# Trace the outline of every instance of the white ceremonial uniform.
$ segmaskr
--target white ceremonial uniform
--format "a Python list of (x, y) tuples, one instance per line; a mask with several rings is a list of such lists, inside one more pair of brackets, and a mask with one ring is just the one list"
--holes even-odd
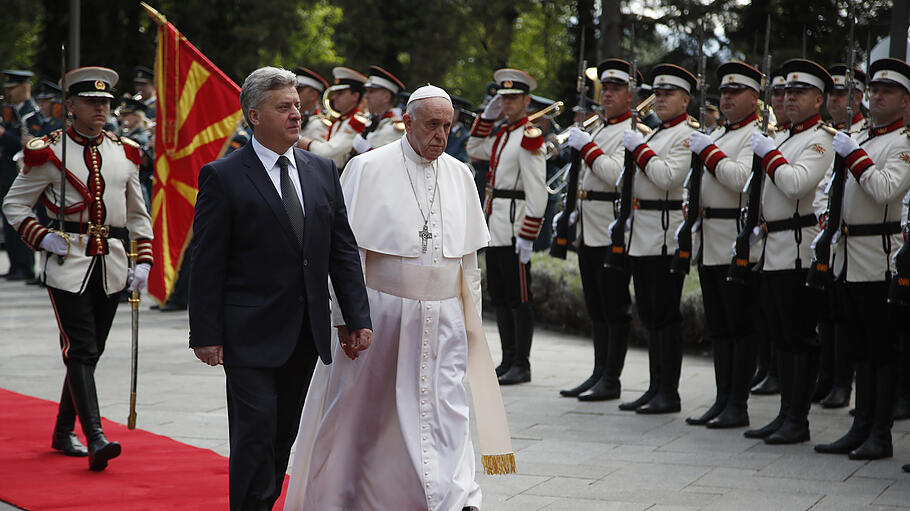
[[(832, 165), (826, 170), (824, 178), (819, 183), (817, 187), (813, 203), (813, 208), (818, 218), (820, 218), (828, 211), (828, 188), (833, 176), (833, 160)], [(866, 121), (860, 112), (854, 116), (855, 122), (852, 123), (849, 133), (853, 134), (857, 134), (867, 128)], [(835, 129), (842, 130), (843, 126), (839, 126)]]
[(313, 139), (305, 149), (319, 155), (332, 159), (340, 171), (344, 168), (350, 156), (355, 136), (364, 130), (366, 121), (359, 113), (359, 109), (356, 109), (333, 122), (325, 140), (319, 139)]
[[(419, 510), (448, 511), (481, 504), (481, 491), (474, 479), (475, 459), (470, 430), (468, 397), (463, 382), (468, 356), (463, 304), (457, 297), (440, 300), (411, 300), (371, 288), (371, 257), (418, 269), (461, 266), (471, 278), (473, 296), (480, 297), (480, 274), (476, 264), (476, 251), (490, 242), (471, 173), (467, 166), (445, 153), (432, 163), (418, 156), (405, 136), (399, 141), (353, 158), (341, 179), (349, 220), (366, 264), (366, 278), (374, 332), (371, 347), (352, 362), (334, 342), (334, 363), (330, 366), (318, 363), (304, 407), (285, 510)], [(420, 230), (428, 213), (426, 225), (432, 235), (423, 253)], [(405, 272), (401, 279), (414, 278), (414, 272)], [(335, 324), (344, 324), (336, 313)]]
[[(777, 148), (763, 158), (763, 167), (767, 173), (762, 192), (762, 220), (768, 222), (792, 219), (796, 213), (801, 218), (814, 215), (813, 202), (818, 184), (833, 161), (832, 136), (822, 129), (820, 116), (816, 115), (806, 120), (792, 125), (787, 136), (779, 136)], [(813, 254), (811, 243), (819, 231), (818, 222), (798, 228), (801, 232), (798, 237), (793, 228), (769, 233), (765, 236), (762, 252), (764, 256), (762, 271), (772, 271), (797, 269), (797, 260), (803, 270), (809, 267)]]
[(383, 114), (379, 121), (378, 127), (366, 135), (366, 139), (374, 149), (398, 140), (402, 138), (405, 132), (405, 126), (400, 114), (396, 108)]
[[(682, 200), (684, 183), (690, 167), (692, 154), (688, 147), (688, 138), (694, 128), (690, 125), (688, 115), (684, 114), (662, 124), (645, 138), (645, 143), (634, 152), (637, 167), (633, 188), (633, 208), (628, 250), (630, 256), (672, 255), (675, 244), (673, 237), (678, 226), (683, 220), (682, 208), (672, 209), (667, 212), (647, 209), (635, 209), (635, 202), (643, 200)], [(668, 253), (664, 254), (662, 248), (666, 245)]]
[[(526, 117), (512, 124), (502, 127), (490, 137), (494, 121), (477, 119), (465, 148), (472, 159), (489, 160), (490, 168), (484, 210), (488, 216), (491, 239), (490, 246), (510, 246), (514, 238), (520, 237), (532, 240), (536, 239), (542, 225), (548, 198), (546, 187), (546, 161), (541, 130), (532, 126)], [(490, 188), (494, 191), (516, 192), (524, 194), (524, 198), (493, 197)]]
[[(847, 282), (884, 281), (891, 272), (891, 254), (899, 250), (903, 242), (902, 236), (899, 230), (903, 215), (902, 202), (910, 187), (910, 139), (906, 128), (902, 128), (902, 120), (892, 125), (867, 129), (853, 136), (863, 149), (847, 156), (849, 171), (845, 184), (843, 208), (843, 221), (846, 225), (846, 233), (835, 247), (834, 274), (838, 277), (844, 277)], [(886, 235), (850, 236), (850, 226), (892, 224), (896, 232)]]
[(614, 221), (614, 200), (587, 200), (587, 192), (605, 192), (618, 195), (621, 191), (616, 185), (624, 169), (625, 150), (621, 144), (622, 135), (625, 129), (631, 129), (631, 112), (622, 115), (604, 122), (592, 133), (592, 142), (583, 147), (581, 151), (585, 164), (582, 170), (580, 191), (579, 195), (581, 211), (579, 225), (579, 230), (584, 245), (594, 247), (612, 245), (609, 226)]
[(308, 116), (306, 124), (302, 127), (301, 136), (315, 140), (326, 140), (329, 134), (329, 130), (332, 125), (325, 117), (318, 108)]
[[(730, 264), (733, 245), (740, 229), (740, 221), (736, 218), (711, 218), (711, 210), (734, 210), (737, 214), (745, 205), (747, 197), (743, 190), (751, 174), (754, 153), (750, 147), (750, 140), (753, 133), (759, 129), (758, 116), (754, 113), (745, 119), (735, 123), (728, 123), (711, 133), (714, 143), (703, 150), (701, 154), (706, 166), (702, 178), (700, 201), (703, 212), (701, 227), (702, 264), (708, 266)], [(757, 251), (750, 251), (750, 262), (756, 262), (758, 257)]]
[[(139, 262), (152, 262), (151, 242), (153, 235), (150, 217), (145, 206), (138, 175), (141, 154), (138, 144), (107, 131), (91, 141), (71, 130), (66, 145), (66, 162), (67, 174), (65, 222), (91, 223), (100, 227), (128, 228), (131, 239), (139, 240)], [(25, 150), (25, 167), (15, 180), (3, 203), (3, 213), (31, 248), (39, 250), (40, 242), (48, 232), (47, 226), (40, 225), (32, 208), (40, 201), (47, 207), (51, 216), (56, 220), (60, 197), (62, 147), (62, 131), (58, 130), (49, 135), (31, 140)], [(47, 286), (73, 293), (83, 293), (95, 266), (101, 264), (104, 290), (109, 295), (123, 290), (127, 284), (128, 260), (124, 245), (117, 236), (90, 235), (81, 229), (79, 234), (67, 229), (71, 244), (63, 265), (57, 264), (56, 257), (42, 251), (41, 265)]]

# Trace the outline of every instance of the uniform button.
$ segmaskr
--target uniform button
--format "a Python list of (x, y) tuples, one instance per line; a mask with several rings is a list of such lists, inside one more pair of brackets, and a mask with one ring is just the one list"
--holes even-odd
[(303, 261), (303, 265), (304, 267), (308, 266), (308, 259), (304, 259)]
[(422, 404), (426, 404), (426, 400), (421, 400), (421, 402)]
[(428, 464), (429, 462), (429, 460), (428, 459), (424, 459), (424, 464)]
[(434, 258), (434, 263), (438, 263), (438, 258)]

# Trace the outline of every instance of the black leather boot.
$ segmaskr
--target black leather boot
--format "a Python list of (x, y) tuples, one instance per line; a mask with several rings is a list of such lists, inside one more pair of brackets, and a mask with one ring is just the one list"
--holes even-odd
[(753, 376), (750, 382), (750, 389), (760, 384), (766, 377), (770, 368), (774, 363), (771, 354), (771, 349), (770, 342), (766, 335), (762, 335), (757, 331), (753, 338), (748, 340), (754, 343), (756, 363), (755, 364), (756, 368)]
[(605, 365), (603, 376), (590, 391), (579, 396), (580, 401), (600, 401), (618, 399), (621, 394), (621, 387), (620, 380), (628, 345), (628, 337), (630, 326), (630, 321), (610, 323), (608, 330), (608, 341)]
[(52, 437), (52, 448), (59, 451), (68, 456), (77, 457), (83, 457), (88, 456), (88, 452), (86, 448), (79, 440), (74, 431), (76, 414), (67, 378), (65, 376), (59, 405), (55, 428)]
[(775, 445), (800, 443), (810, 440), (810, 434), (808, 416), (815, 383), (818, 377), (818, 364), (819, 356), (817, 347), (811, 347), (793, 355), (794, 363), (793, 381), (789, 412), (780, 428), (771, 435), (764, 439), (765, 443)]
[(779, 380), (780, 394), (780, 406), (778, 415), (772, 421), (761, 428), (744, 431), (743, 436), (747, 438), (758, 439), (764, 439), (771, 435), (780, 428), (789, 412), (792, 382), (793, 378), (792, 354), (784, 354), (778, 351), (775, 354), (778, 377), (774, 377)]
[(813, 403), (818, 403), (825, 399), (827, 395), (831, 392), (834, 381), (836, 344), (834, 323), (829, 318), (818, 322), (817, 328), (820, 344), (820, 357), (819, 374), (815, 386), (815, 390), (811, 399)]
[(692, 417), (686, 418), (686, 424), (699, 426), (705, 425), (710, 421), (719, 416), (726, 407), (729, 398), (731, 378), (732, 352), (732, 343), (730, 339), (713, 339), (712, 345), (716, 388), (716, 397), (714, 402), (710, 408), (699, 417)]
[(497, 377), (501, 376), (507, 372), (511, 367), (513, 362), (515, 350), (515, 327), (514, 320), (511, 309), (506, 307), (497, 307), (495, 311), (496, 319), (501, 343), (502, 359), (501, 364), (495, 368)]
[(875, 364), (874, 370), (875, 376), (875, 403), (874, 422), (869, 436), (863, 444), (848, 454), (849, 458), (855, 460), (873, 460), (893, 457), (893, 448), (891, 430), (893, 423), (893, 410), (896, 397), (897, 375), (897, 366), (892, 360), (884, 363)]
[(89, 465), (90, 470), (98, 471), (106, 468), (109, 460), (120, 455), (122, 446), (116, 442), (109, 442), (103, 434), (94, 378), (94, 367), (76, 362), (70, 361), (68, 365), (68, 378), (73, 401), (88, 443)]
[(726, 406), (720, 415), (707, 423), (706, 427), (710, 429), (725, 429), (749, 426), (749, 418), (747, 410), (751, 378), (755, 371), (755, 358), (754, 347), (750, 339), (739, 339), (732, 345), (732, 357), (729, 398)]
[(649, 368), (649, 387), (640, 397), (630, 402), (621, 403), (618, 408), (623, 411), (633, 411), (643, 405), (648, 403), (656, 394), (660, 383), (660, 345), (657, 334), (655, 330), (649, 330), (649, 342), (648, 346)]
[(564, 397), (576, 397), (590, 389), (602, 378), (605, 368), (608, 349), (609, 335), (606, 322), (602, 321), (592, 321), (592, 332), (594, 351), (594, 368), (591, 376), (579, 385), (573, 388), (560, 391), (560, 395)]
[(519, 307), (512, 310), (515, 328), (515, 353), (513, 363), (510, 369), (499, 378), (500, 385), (509, 385), (531, 382), (531, 373), (529, 360), (534, 328), (534, 317), (531, 303), (524, 303)]
[(660, 383), (657, 392), (649, 402), (635, 409), (638, 414), (659, 414), (680, 412), (681, 404), (678, 388), (681, 369), (682, 355), (682, 346), (678, 324), (670, 326), (657, 330), (660, 347)]
[(770, 359), (771, 361), (764, 379), (752, 387), (751, 393), (757, 395), (773, 395), (781, 393), (781, 384), (779, 378), (779, 354), (777, 348), (772, 344), (770, 351)]
[(833, 409), (845, 407), (849, 405), (852, 391), (852, 386), (854, 371), (853, 359), (850, 347), (843, 328), (835, 326), (835, 356), (832, 386), (829, 392), (821, 402), (823, 408)]
[(856, 365), (856, 404), (853, 422), (849, 431), (833, 443), (815, 445), (814, 450), (819, 453), (832, 454), (847, 454), (856, 449), (865, 442), (869, 435), (873, 423), (875, 391), (875, 375), (870, 361), (859, 361)]

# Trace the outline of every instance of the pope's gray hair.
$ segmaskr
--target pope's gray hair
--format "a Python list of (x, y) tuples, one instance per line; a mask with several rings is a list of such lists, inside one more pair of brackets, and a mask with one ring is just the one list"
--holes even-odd
[(268, 91), (297, 86), (295, 73), (282, 68), (270, 67), (263, 67), (253, 71), (244, 81), (240, 95), (241, 108), (246, 123), (253, 129), (248, 113), (251, 108), (259, 109), (266, 99)]

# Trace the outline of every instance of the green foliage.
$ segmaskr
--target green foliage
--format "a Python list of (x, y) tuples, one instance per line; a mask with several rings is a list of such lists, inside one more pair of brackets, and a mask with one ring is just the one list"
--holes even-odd
[(44, 9), (27, 0), (4, 0), (4, 12), (0, 19), (0, 64), (2, 68), (31, 69), (34, 63), (39, 42), (41, 25), (44, 15)]

